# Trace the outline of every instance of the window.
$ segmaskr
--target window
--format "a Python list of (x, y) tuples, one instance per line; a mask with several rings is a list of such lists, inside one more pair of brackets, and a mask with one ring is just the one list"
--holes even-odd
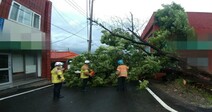
[(33, 25), (34, 28), (38, 28), (39, 30), (40, 26), (40, 23), (39, 25), (40, 21), (40, 16), (38, 14), (34, 14), (34, 18), (33, 22), (34, 20)]
[(0, 83), (4, 83), (9, 82), (9, 75), (7, 74), (9, 74), (8, 70), (0, 70)]
[(20, 5), (16, 4), (18, 3), (13, 3), (12, 8), (12, 10), (10, 14), (10, 19), (12, 19), (16, 21), (17, 20), (18, 12)]
[(26, 25), (31, 26), (32, 16), (32, 11), (31, 11), (28, 9), (24, 7), (21, 7), (19, 13), (19, 15), (18, 22), (22, 23)]
[(0, 54), (0, 63), (1, 61), (0, 65), (0, 69), (4, 68), (8, 68), (9, 64), (8, 66), (8, 55), (4, 55)]
[(36, 14), (36, 13), (29, 9), (24, 6), (21, 5), (14, 1), (12, 4), (11, 9), (10, 15), (9, 17), (10, 19), (26, 25), (29, 26), (39, 29), (40, 29), (40, 17), (41, 19), (40, 15)]
[(9, 63), (8, 65), (9, 61), (8, 63), (9, 58), (8, 55), (2, 54), (0, 54), (0, 63), (1, 61), (0, 66), (0, 85), (1, 83), (5, 83), (9, 82)]
[(188, 64), (196, 66), (208, 67), (208, 58), (188, 58), (187, 60)]

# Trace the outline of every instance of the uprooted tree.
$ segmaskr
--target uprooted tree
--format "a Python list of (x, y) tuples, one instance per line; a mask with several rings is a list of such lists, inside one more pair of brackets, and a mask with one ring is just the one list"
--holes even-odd
[[(195, 40), (194, 30), (190, 27), (188, 21), (187, 16), (183, 8), (177, 4), (173, 3), (170, 5), (163, 5), (164, 8), (159, 10), (154, 14), (155, 18), (155, 25), (159, 26), (160, 30), (158, 30), (153, 33), (154, 37), (151, 37), (148, 41), (143, 39), (139, 34), (135, 32), (133, 20), (131, 20), (130, 26), (128, 26), (121, 24), (123, 26), (116, 28), (109, 28), (97, 21), (88, 19), (103, 28), (101, 40), (102, 43), (108, 45), (99, 47), (93, 54), (85, 53), (78, 57), (74, 59), (72, 65), (70, 65), (74, 68), (70, 70), (69, 73), (74, 73), (75, 70), (79, 70), (80, 66), (83, 64), (83, 60), (88, 59), (92, 61), (91, 66), (96, 71), (98, 76), (94, 78), (94, 83), (99, 85), (103, 85), (107, 83), (113, 83), (113, 85), (116, 80), (115, 71), (117, 65), (116, 61), (121, 58), (124, 59), (126, 64), (130, 66), (129, 75), (129, 80), (138, 80), (141, 78), (148, 78), (153, 76), (153, 74), (161, 71), (168, 72), (168, 75), (172, 77), (179, 76), (185, 79), (188, 79), (199, 83), (206, 84), (212, 84), (212, 75), (205, 71), (201, 70), (196, 67), (187, 64), (177, 53), (177, 41), (186, 41)], [(68, 78), (72, 77), (70, 85), (73, 84), (79, 85), (79, 79), (70, 75), (65, 76)], [(151, 52), (147, 51), (148, 46), (151, 48)], [(117, 23), (125, 23), (120, 21)]]
[[(160, 30), (154, 32), (154, 37), (148, 40), (150, 41), (142, 40), (144, 39), (140, 36), (129, 27), (128, 26), (127, 31), (123, 29), (119, 29), (124, 31), (129, 32), (130, 36), (123, 35), (123, 33), (117, 32), (108, 28), (102, 24), (97, 21), (93, 20), (90, 21), (92, 21), (96, 24), (100, 26), (106, 31), (103, 32), (108, 34), (106, 35), (112, 35), (106, 40), (109, 41), (114, 41), (106, 44), (111, 45), (118, 43), (118, 41), (122, 41), (123, 39), (127, 41), (130, 41), (130, 43), (123, 45), (126, 46), (133, 47), (132, 49), (139, 48), (135, 50), (138, 54), (140, 50), (144, 51), (147, 55), (152, 56), (157, 56), (158, 59), (162, 58), (164, 59), (159, 61), (167, 60), (166, 61), (162, 66), (166, 69), (167, 68), (171, 71), (180, 76), (186, 79), (190, 79), (190, 80), (205, 84), (212, 84), (212, 75), (209, 73), (203, 70), (201, 70), (194, 66), (188, 65), (184, 60), (184, 59), (179, 56), (178, 56), (176, 52), (174, 52), (176, 49), (176, 43), (175, 45), (173, 41), (187, 41), (194, 40), (196, 39), (193, 28), (190, 27), (188, 21), (187, 15), (183, 8), (179, 5), (175, 3), (170, 4), (172, 5), (163, 5), (164, 8), (159, 10), (155, 13), (155, 24), (160, 27)], [(152, 51), (154, 52), (147, 52), (145, 49), (147, 46), (154, 50)], [(172, 67), (168, 65), (167, 62), (172, 63)], [(137, 59), (132, 62), (136, 65)], [(177, 63), (175, 64), (173, 66), (173, 63)]]

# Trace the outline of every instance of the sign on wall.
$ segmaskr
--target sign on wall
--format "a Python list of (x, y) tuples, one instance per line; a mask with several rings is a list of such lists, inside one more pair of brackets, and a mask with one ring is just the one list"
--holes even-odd
[[(0, 31), (2, 31), (3, 30), (4, 20), (3, 18), (0, 18)], [(0, 1), (0, 3), (1, 3), (1, 2)]]

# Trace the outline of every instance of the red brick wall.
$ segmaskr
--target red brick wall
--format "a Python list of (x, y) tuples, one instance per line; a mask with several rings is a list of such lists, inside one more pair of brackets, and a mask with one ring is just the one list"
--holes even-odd
[(211, 73), (212, 73), (212, 50), (182, 50), (177, 52), (181, 55), (179, 56), (182, 56), (184, 58), (188, 58), (186, 57), (193, 58), (208, 58), (208, 67), (203, 69), (205, 69), (205, 70)]
[(1, 4), (0, 5), (0, 17), (3, 18), (7, 19), (8, 17), (11, 4), (12, 0), (2, 0)]
[(208, 54), (209, 50), (178, 50), (178, 54), (179, 52), (180, 56), (185, 57), (191, 57), (195, 58), (200, 57), (208, 57)]
[(194, 28), (198, 38), (198, 40), (202, 41), (206, 41), (211, 40), (212, 36), (212, 13), (206, 13), (202, 12), (202, 13), (193, 12), (189, 12), (187, 13), (189, 22), (192, 27)]
[(156, 30), (153, 28), (154, 18), (154, 12), (151, 17), (146, 26), (141, 35), (141, 38), (148, 38), (149, 33), (153, 32), (154, 31)]
[(42, 66), (43, 71), (42, 72), (42, 76), (43, 76), (49, 79), (51, 78), (50, 69), (51, 71), (51, 63), (50, 54), (51, 44), (50, 46), (51, 38), (51, 12), (52, 4), (49, 0), (46, 4), (45, 10), (44, 25), (44, 32), (46, 32), (45, 48), (47, 49), (43, 50), (43, 58), (42, 62), (43, 68)]

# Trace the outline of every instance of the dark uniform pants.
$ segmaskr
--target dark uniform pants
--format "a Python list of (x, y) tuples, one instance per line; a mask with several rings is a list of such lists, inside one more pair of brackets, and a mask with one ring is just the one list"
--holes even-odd
[(126, 89), (126, 84), (125, 83), (126, 77), (119, 77), (118, 80), (118, 85), (117, 90), (120, 91), (125, 91)]
[(89, 78), (85, 78), (84, 80), (83, 78), (82, 86), (82, 90), (86, 90), (87, 84), (89, 80)]
[(54, 99), (55, 98), (59, 98), (60, 96), (60, 92), (62, 85), (62, 83), (55, 83), (54, 85), (53, 94)]

